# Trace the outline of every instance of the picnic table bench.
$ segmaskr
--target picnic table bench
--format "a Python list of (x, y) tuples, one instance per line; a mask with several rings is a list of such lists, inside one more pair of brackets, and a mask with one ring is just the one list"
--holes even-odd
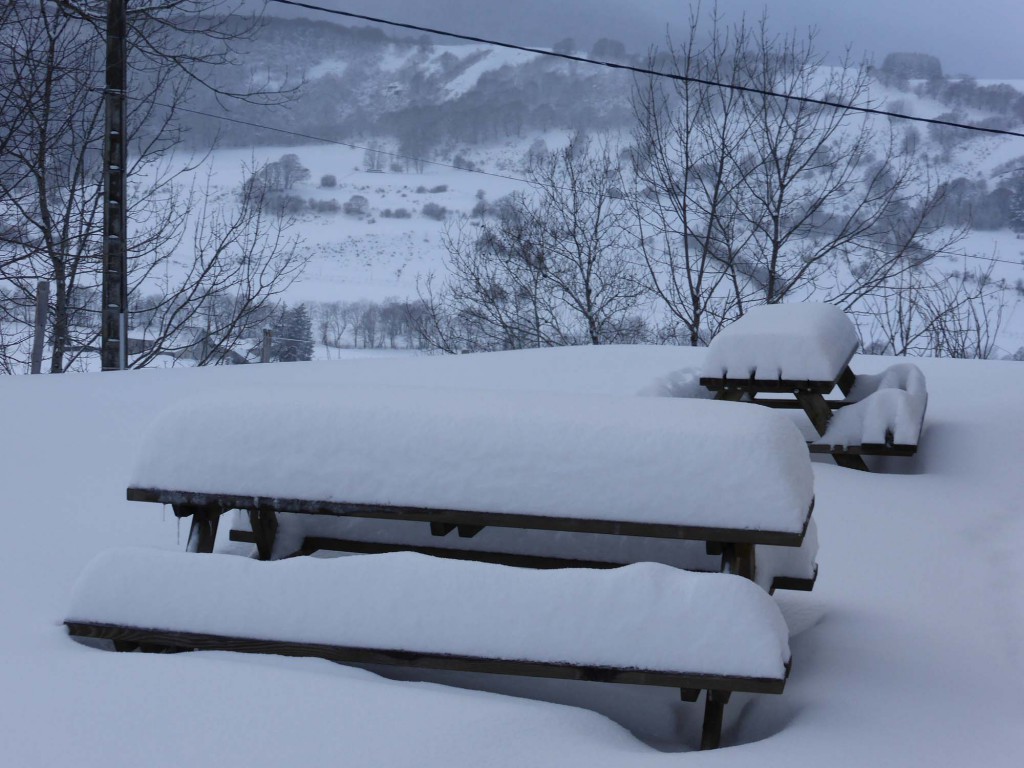
[[(878, 376), (856, 376), (849, 364), (860, 343), (855, 327), (839, 308), (822, 304), (787, 304), (756, 307), (717, 335), (710, 343), (700, 382), (720, 400), (745, 401), (776, 408), (799, 408), (805, 413), (818, 436), (807, 443), (811, 453), (830, 454), (840, 466), (867, 471), (864, 455), (912, 456), (917, 450), (927, 404), (927, 393), (923, 375), (914, 365), (896, 364)], [(841, 397), (826, 398), (838, 389)]]
[[(540, 569), (575, 568), (609, 569), (639, 562), (656, 562), (693, 572), (723, 571), (722, 548), (703, 541), (501, 527), (473, 528), (431, 525), (414, 526), (390, 519), (371, 519), (295, 513), (278, 516), (273, 558), (301, 557), (323, 551), (356, 554), (376, 554), (406, 550), (434, 556)], [(812, 591), (818, 572), (816, 557), (818, 542), (815, 522), (812, 516), (800, 547), (756, 545), (754, 580), (771, 594), (778, 590)], [(248, 513), (240, 510), (232, 516), (229, 541), (252, 546), (259, 544)], [(238, 552), (237, 548), (225, 545), (220, 549)]]
[[(778, 561), (778, 551), (801, 553), (812, 539), (813, 475), (803, 439), (792, 421), (772, 411), (713, 401), (393, 387), (237, 391), (230, 399), (197, 399), (174, 408), (158, 420), (140, 451), (128, 499), (171, 504), (177, 517), (192, 519), (188, 550), (212, 553), (220, 517), (230, 509), (244, 512), (261, 560), (294, 551), (287, 522), (290, 518), (384, 521), (396, 527), (425, 523), (433, 535), (457, 534), (465, 541), (492, 529), (525, 531), (537, 536), (582, 535), (697, 543), (720, 560), (722, 573), (690, 573), (651, 562), (612, 568), (523, 569), (466, 560), (500, 556), (532, 566), (549, 556), (512, 551), (449, 560), (408, 552), (335, 559), (334, 571), (313, 567), (314, 557), (266, 563), (239, 557), (175, 555), (153, 568), (151, 558), (120, 555), (89, 570), (78, 593), (101, 597), (78, 600), (66, 622), (72, 635), (109, 638), (122, 650), (213, 648), (367, 662), (678, 687), (689, 702), (706, 690), (702, 748), (718, 746), (724, 705), (732, 691), (780, 693), (790, 670), (785, 625), (759, 574), (759, 560)], [(495, 625), (496, 644), (467, 648), (449, 627), (465, 626), (466, 619)], [(325, 613), (328, 603), (334, 617), (326, 634), (289, 634), (289, 623)], [(412, 642), (397, 628), (407, 615), (430, 642)], [(145, 597), (124, 608), (115, 595), (125, 582)], [(752, 647), (771, 649), (772, 664), (750, 666)], [(375, 620), (380, 631), (356, 641), (349, 630)], [(498, 641), (525, 632), (530, 640), (512, 651)], [(364, 551), (385, 552), (395, 543), (363, 541)], [(287, 620), (266, 606), (288, 604)], [(551, 637), (551, 627), (563, 622), (565, 638)], [(237, 628), (212, 618), (237, 615)], [(310, 576), (289, 580), (290, 567)], [(657, 652), (633, 650), (654, 641)], [(466, 604), (480, 610), (452, 614)]]
[(723, 574), (693, 574), (656, 564), (633, 565), (613, 572), (578, 569), (551, 572), (445, 560), (409, 553), (328, 559), (303, 558), (267, 563), (226, 555), (205, 556), (135, 549), (106, 551), (89, 565), (77, 583), (65, 624), (73, 636), (112, 640), (117, 650), (173, 651), (216, 650), (322, 658), (341, 663), (381, 664), (501, 674), (673, 687), (689, 702), (707, 690), (701, 748), (719, 747), (724, 706), (733, 692), (782, 693), (790, 670), (788, 629), (772, 598), (744, 578)]

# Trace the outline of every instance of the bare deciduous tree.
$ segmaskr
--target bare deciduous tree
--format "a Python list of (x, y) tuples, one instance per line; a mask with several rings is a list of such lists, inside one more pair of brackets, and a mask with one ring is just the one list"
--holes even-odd
[(542, 244), (542, 234), (535, 221), (527, 215), (530, 203), (520, 192), (500, 201), (497, 224), (485, 227), (480, 233), (458, 229), (445, 231), (445, 244), (448, 251), (447, 282), (435, 291), (433, 277), (427, 277), (419, 296), (431, 309), (429, 322), (422, 332), (433, 346), (450, 352), (487, 349), (512, 349), (569, 344), (568, 334), (562, 327), (557, 305), (545, 282), (546, 259)]
[(667, 67), (681, 78), (668, 86), (661, 78), (638, 81), (633, 101), (635, 115), (633, 172), (636, 185), (632, 198), (637, 227), (637, 250), (644, 262), (648, 288), (658, 299), (667, 316), (663, 337), (694, 345), (705, 343), (728, 321), (742, 312), (739, 278), (744, 269), (744, 251), (751, 234), (740, 227), (740, 210), (747, 159), (743, 156), (751, 130), (740, 91), (714, 86), (715, 82), (738, 83), (751, 36), (743, 24), (728, 32), (716, 15), (712, 15), (713, 35), (704, 38), (698, 9), (691, 14), (685, 39), (678, 45), (671, 43), (667, 55), (651, 55), (651, 67)]
[(563, 150), (536, 155), (526, 172), (537, 194), (536, 201), (526, 213), (539, 226), (545, 264), (544, 276), (568, 314), (572, 325), (580, 329), (571, 331), (581, 341), (594, 344), (637, 341), (636, 313), (644, 290), (631, 250), (632, 243), (630, 211), (621, 188), (621, 174), (617, 156), (608, 145), (576, 135)]
[[(66, 1), (56, 4), (39, 1), (9, 5), (1, 17), (0, 80), (5, 84), (0, 109), (14, 117), (5, 136), (0, 173), (0, 283), (4, 286), (0, 323), (10, 327), (33, 297), (38, 279), (52, 285), (48, 332), (51, 373), (69, 370), (97, 339), (102, 219), (103, 37), (95, 32), (104, 3)], [(182, 15), (185, 11), (215, 10), (218, 0), (158, 0), (143, 7), (129, 8), (129, 159), (129, 283), (134, 291), (164, 293), (146, 301), (149, 319), (161, 313), (155, 306), (175, 308), (156, 337), (177, 346), (181, 321), (200, 303), (228, 302), (237, 315), (219, 330), (225, 337), (246, 326), (252, 306), (260, 306), (291, 280), (300, 261), (294, 256), (294, 244), (281, 234), (271, 236), (266, 223), (252, 211), (252, 196), (226, 201), (221, 212), (180, 183), (195, 167), (194, 159), (175, 155), (181, 137), (176, 115), (192, 84), (217, 89), (208, 77), (212, 65), (232, 60), (232, 44), (251, 29), (251, 22)], [(195, 243), (195, 264), (175, 267), (175, 247), (191, 232)], [(13, 370), (22, 364), (23, 344), (5, 346), (5, 367)], [(151, 361), (160, 344), (149, 338), (144, 353), (130, 361), (133, 366)], [(256, 88), (242, 98), (261, 99), (265, 94)], [(218, 360), (214, 354), (202, 356), (205, 363)]]
[[(449, 278), (442, 290), (434, 291), (432, 282), (425, 283), (422, 297), (435, 311), (431, 334), (437, 347), (465, 349), (511, 349), (565, 344), (631, 342), (643, 339), (647, 329), (638, 312), (643, 290), (639, 272), (630, 253), (629, 208), (621, 191), (621, 176), (617, 158), (608, 146), (577, 135), (559, 151), (530, 153), (526, 170), (534, 195), (512, 194), (493, 207), (493, 221), (487, 221), (479, 233), (447, 232)], [(438, 314), (446, 315), (448, 322), (442, 322)]]
[[(760, 160), (745, 173), (743, 215), (752, 237), (747, 246), (755, 278), (747, 283), (749, 302), (776, 303), (790, 298), (805, 299), (812, 293), (828, 301), (840, 302), (903, 270), (910, 254), (918, 263), (962, 238), (962, 230), (944, 231), (926, 214), (934, 209), (942, 194), (921, 169), (920, 162), (903, 151), (903, 139), (891, 124), (851, 110), (805, 101), (811, 99), (852, 106), (870, 106), (868, 69), (847, 59), (830, 68), (815, 49), (813, 35), (770, 37), (763, 18), (753, 39), (754, 53), (746, 59), (746, 79), (756, 90), (744, 99), (751, 129), (749, 151)], [(837, 261), (854, 267), (831, 281), (826, 279)], [(766, 92), (798, 97), (784, 100)]]
[[(263, 200), (251, 189), (243, 188), (236, 205), (228, 206), (212, 203), (214, 197), (209, 180), (205, 188), (188, 194), (182, 240), (164, 241), (145, 264), (136, 264), (132, 271), (133, 293), (146, 296), (145, 308), (129, 313), (139, 348), (130, 358), (132, 368), (149, 366), (159, 355), (187, 356), (200, 365), (220, 363), (236, 358), (247, 339), (254, 338), (274, 309), (279, 296), (291, 285), (310, 257), (298, 249), (298, 239), (289, 235), (290, 219), (267, 212)], [(176, 253), (190, 253), (190, 259), (175, 259)]]
[[(750, 305), (809, 299), (834, 302), (850, 308), (900, 274), (958, 242), (964, 230), (941, 229), (935, 213), (942, 189), (905, 150), (905, 141), (891, 126), (847, 107), (870, 106), (867, 69), (847, 61), (829, 68), (815, 50), (813, 35), (770, 36), (765, 18), (752, 28), (740, 24), (729, 28), (713, 13), (705, 30), (697, 9), (691, 17), (687, 38), (653, 62), (672, 65), (683, 80), (638, 83), (633, 104), (637, 117), (635, 161), (638, 249), (645, 261), (650, 286), (669, 316), (668, 338), (703, 344), (726, 322), (742, 314)], [(740, 86), (732, 90), (712, 83)]]
[(988, 358), (992, 356), (1006, 306), (1008, 285), (993, 277), (996, 263), (993, 259), (973, 270), (964, 260), (963, 270), (940, 270), (934, 264), (929, 268), (916, 267), (907, 270), (864, 301), (857, 317), (868, 350), (879, 354), (906, 355), (929, 355), (959, 358)]

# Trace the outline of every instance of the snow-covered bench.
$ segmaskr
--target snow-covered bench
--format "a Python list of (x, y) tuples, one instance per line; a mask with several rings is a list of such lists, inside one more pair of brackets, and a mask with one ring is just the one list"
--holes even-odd
[[(830, 453), (840, 465), (867, 471), (862, 454), (911, 456), (917, 449), (927, 401), (923, 375), (914, 366), (898, 365), (878, 376), (857, 377), (848, 365), (860, 342), (855, 328), (840, 308), (822, 304), (787, 304), (756, 307), (715, 337), (709, 347), (700, 382), (720, 400), (748, 401), (777, 408), (802, 408), (819, 436), (808, 444), (814, 453)], [(841, 399), (825, 399), (837, 387), (842, 393)]]
[[(468, 539), (484, 528), (547, 532), (552, 547), (559, 545), (553, 531), (592, 539), (601, 535), (696, 541), (722, 559), (724, 569), (773, 586), (808, 586), (814, 578), (814, 535), (808, 536), (813, 498), (813, 478), (805, 444), (793, 422), (771, 411), (709, 401), (393, 387), (341, 388), (238, 392), (231, 400), (209, 399), (185, 403), (163, 416), (143, 444), (127, 498), (171, 504), (179, 517), (192, 517), (189, 550), (212, 552), (219, 516), (228, 509), (245, 510), (261, 558), (290, 554), (308, 543), (284, 525), (278, 538), (278, 513), (427, 523), (436, 535), (454, 531)], [(530, 552), (530, 543), (496, 549), (476, 558), (540, 566), (536, 560), (557, 556), (554, 550)], [(637, 544), (626, 557), (593, 555), (572, 545), (563, 555), (571, 566), (582, 557), (615, 564), (646, 558)], [(411, 541), (391, 538), (364, 552), (416, 546)], [(328, 548), (332, 533), (321, 530), (312, 535)], [(769, 566), (759, 577), (757, 559)], [(361, 544), (375, 542), (363, 534)]]
[(812, 453), (912, 456), (917, 450), (927, 404), (927, 392), (923, 375), (917, 367), (911, 364), (897, 364), (876, 375), (860, 375), (844, 401), (834, 404), (835, 411), (823, 435), (809, 446)]
[(104, 552), (87, 567), (76, 586), (65, 624), (73, 636), (113, 639), (117, 650), (218, 650), (316, 657), (347, 663), (372, 663), (544, 677), (676, 687), (689, 702), (707, 690), (701, 748), (719, 746), (723, 708), (731, 692), (782, 693), (791, 666), (787, 627), (773, 599), (745, 579), (725, 574), (694, 574), (655, 564), (632, 565), (615, 571), (576, 570), (542, 571), (438, 559), (410, 553), (329, 559), (302, 558), (270, 563), (222, 555), (202, 556), (135, 549)]
[[(417, 526), (389, 520), (297, 514), (278, 517), (274, 557), (285, 558), (327, 551), (355, 554), (373, 554), (411, 550), (427, 555), (542, 569), (569, 568), (615, 568), (638, 562), (655, 562), (694, 572), (714, 572), (722, 570), (722, 548), (699, 541), (544, 530), (526, 530), (491, 526), (470, 537), (455, 534), (458, 528)], [(812, 517), (799, 547), (755, 545), (755, 581), (771, 594), (780, 589), (806, 591), (813, 590), (818, 570), (816, 559), (818, 544), (816, 526)], [(257, 545), (248, 514), (235, 512), (229, 533), (230, 541), (247, 545)], [(225, 550), (239, 551), (237, 547), (223, 546)]]

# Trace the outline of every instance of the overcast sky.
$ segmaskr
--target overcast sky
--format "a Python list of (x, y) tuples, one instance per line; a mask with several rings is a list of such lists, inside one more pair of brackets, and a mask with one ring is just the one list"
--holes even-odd
[[(1024, 0), (720, 0), (719, 8), (728, 18), (738, 18), (743, 12), (757, 17), (765, 7), (777, 30), (817, 28), (820, 49), (837, 53), (850, 43), (857, 54), (868, 53), (879, 63), (887, 52), (900, 51), (929, 53), (939, 57), (947, 74), (967, 73), (978, 77), (1024, 77)], [(600, 36), (624, 40), (632, 51), (644, 51), (648, 42), (661, 42), (666, 24), (682, 29), (690, 4), (682, 0), (308, 0), (315, 4), (532, 45), (548, 46), (565, 37), (573, 37), (585, 48)], [(269, 4), (269, 14), (281, 15), (284, 6)]]

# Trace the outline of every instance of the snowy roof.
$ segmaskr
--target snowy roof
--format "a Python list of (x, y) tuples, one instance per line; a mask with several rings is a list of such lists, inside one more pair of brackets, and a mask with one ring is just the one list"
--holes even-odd
[(540, 571), (398, 553), (329, 559), (302, 558), (265, 563), (230, 555), (202, 555), (122, 548), (102, 553), (85, 569), (74, 590), (67, 620), (265, 640), (379, 649), (696, 674), (784, 679), (789, 655), (787, 626), (774, 600), (749, 580), (725, 574), (694, 574), (658, 564), (645, 563), (612, 570), (575, 569)]
[(776, 304), (756, 307), (718, 334), (710, 343), (702, 374), (702, 378), (810, 381), (835, 381), (859, 344), (859, 337), (852, 323), (840, 308), (824, 304)]
[(379, 386), (274, 388), (185, 401), (159, 418), (140, 449), (130, 484), (133, 488), (527, 515), (802, 533), (813, 496), (813, 481), (807, 448), (799, 431), (785, 415), (743, 404), (695, 400)]

